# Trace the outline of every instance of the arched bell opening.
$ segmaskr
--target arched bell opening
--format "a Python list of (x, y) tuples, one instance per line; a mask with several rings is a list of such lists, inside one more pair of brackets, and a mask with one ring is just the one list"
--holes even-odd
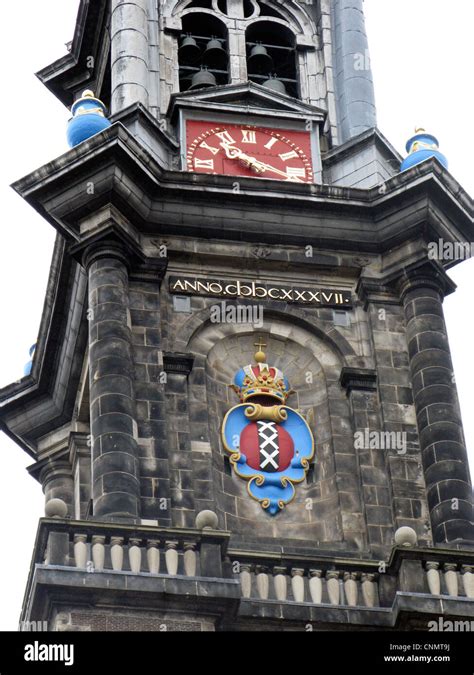
[(290, 29), (278, 22), (262, 20), (251, 24), (246, 32), (247, 59), (248, 79), (251, 81), (283, 94), (296, 98), (300, 97), (297, 72), (297, 57), (295, 36)]
[(209, 87), (227, 84), (229, 80), (229, 60), (227, 30), (223, 22), (207, 13), (192, 12), (183, 16), (182, 23), (183, 31), (179, 39), (179, 69), (180, 91), (196, 90)]

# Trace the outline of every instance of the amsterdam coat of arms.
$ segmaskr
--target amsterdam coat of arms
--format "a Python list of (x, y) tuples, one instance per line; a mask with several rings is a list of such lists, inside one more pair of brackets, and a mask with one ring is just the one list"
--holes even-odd
[(230, 453), (230, 460), (236, 475), (248, 481), (249, 495), (259, 501), (264, 510), (274, 517), (295, 497), (295, 484), (303, 481), (314, 453), (314, 440), (308, 424), (298, 412), (285, 405), (288, 396), (292, 393), (288, 380), (278, 368), (269, 365), (262, 349), (266, 346), (261, 341), (256, 345), (258, 349), (255, 355), (255, 364), (251, 364), (238, 371), (231, 386), (240, 398), (240, 404), (228, 411), (223, 422), (222, 436), (225, 449)]

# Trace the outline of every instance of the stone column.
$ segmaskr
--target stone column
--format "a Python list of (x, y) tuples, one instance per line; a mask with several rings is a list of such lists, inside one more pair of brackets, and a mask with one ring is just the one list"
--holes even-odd
[(434, 543), (439, 544), (467, 542), (474, 543), (472, 491), (463, 431), (442, 305), (444, 294), (452, 283), (442, 271), (428, 266), (411, 274), (400, 286), (406, 321), (410, 366), (424, 470), (428, 496)]
[(149, 99), (148, 84), (148, 51), (149, 47), (148, 32), (147, 0), (111, 0), (111, 22), (112, 114), (117, 113), (135, 103), (141, 103), (148, 108)]
[(139, 471), (137, 440), (136, 409), (134, 395), (134, 370), (129, 305), (127, 257), (122, 245), (111, 242), (103, 242), (86, 250), (84, 259), (89, 281), (89, 342), (90, 412), (92, 443), (92, 486), (93, 514), (96, 519), (139, 518), (140, 504)]

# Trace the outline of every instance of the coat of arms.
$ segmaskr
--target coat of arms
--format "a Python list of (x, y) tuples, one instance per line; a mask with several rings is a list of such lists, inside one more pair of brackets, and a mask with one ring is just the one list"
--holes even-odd
[(232, 387), (242, 402), (227, 413), (223, 422), (222, 435), (225, 448), (230, 454), (230, 461), (237, 475), (248, 480), (248, 492), (272, 517), (280, 512), (295, 496), (295, 484), (303, 481), (314, 453), (314, 440), (308, 424), (298, 412), (285, 405), (288, 396), (293, 393), (287, 379), (278, 368), (268, 365), (263, 349), (266, 345), (259, 341), (254, 363), (244, 367), (236, 374)]

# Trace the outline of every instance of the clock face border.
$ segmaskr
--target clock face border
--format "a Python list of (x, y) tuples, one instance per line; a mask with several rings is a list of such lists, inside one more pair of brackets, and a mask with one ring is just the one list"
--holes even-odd
[[(272, 118), (264, 116), (251, 116), (246, 120), (227, 113), (220, 115), (212, 111), (193, 111), (181, 115), (180, 125), (181, 131), (181, 171), (193, 172), (203, 175), (225, 175), (236, 178), (251, 177), (276, 180), (286, 183), (313, 184), (321, 182), (321, 162), (319, 142), (319, 125), (312, 122), (309, 131), (305, 121), (281, 117)], [(267, 170), (260, 175), (253, 166), (245, 172), (235, 169), (227, 171), (219, 169), (213, 171), (209, 164), (208, 170), (197, 170), (190, 162), (190, 152), (193, 156), (199, 144), (221, 131), (223, 133), (230, 128), (267, 133), (269, 139), (275, 137), (282, 141), (288, 149), (288, 154), (297, 150), (300, 160), (296, 166), (304, 166), (306, 170), (306, 178), (293, 180), (268, 170), (268, 175), (263, 175)], [(265, 158), (254, 156), (247, 149), (253, 146), (238, 142), (239, 149), (246, 152), (251, 159), (262, 160), (265, 164)], [(213, 158), (217, 145), (213, 142), (214, 153), (209, 152), (209, 159)], [(285, 166), (274, 166), (281, 171)], [(196, 134), (196, 128), (201, 132)], [(234, 162), (239, 163), (239, 157)], [(220, 150), (225, 151), (221, 146)]]

